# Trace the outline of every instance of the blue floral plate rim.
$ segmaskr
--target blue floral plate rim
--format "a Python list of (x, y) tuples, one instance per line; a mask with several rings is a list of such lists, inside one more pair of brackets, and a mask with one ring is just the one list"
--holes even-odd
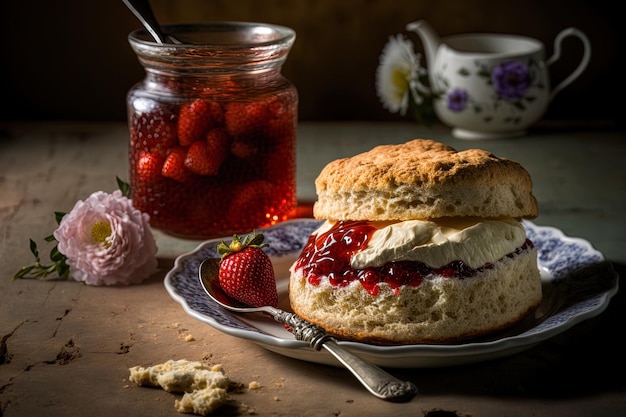
[[(477, 362), (513, 355), (530, 348), (569, 329), (578, 323), (596, 316), (603, 312), (618, 289), (618, 277), (611, 264), (586, 240), (565, 235), (557, 228), (537, 225), (525, 220), (523, 224), (529, 238), (538, 249), (538, 264), (542, 272), (544, 299), (536, 316), (506, 331), (484, 338), (456, 344), (381, 346), (339, 340), (343, 346), (366, 359), (381, 366), (396, 368), (427, 368), (452, 366)], [(177, 257), (173, 267), (165, 276), (164, 283), (166, 290), (187, 314), (224, 333), (256, 343), (273, 352), (300, 360), (338, 366), (336, 360), (324, 351), (318, 352), (309, 347), (307, 343), (296, 340), (281, 325), (264, 316), (256, 314), (241, 315), (224, 310), (207, 297), (199, 283), (198, 268), (203, 259), (216, 255), (216, 244), (232, 237), (228, 236), (204, 241), (193, 250)], [(288, 309), (288, 268), (297, 257), (309, 236), (322, 223), (318, 220), (306, 218), (291, 220), (257, 231), (263, 233), (270, 246), (266, 250), (273, 262), (276, 273), (281, 307)]]

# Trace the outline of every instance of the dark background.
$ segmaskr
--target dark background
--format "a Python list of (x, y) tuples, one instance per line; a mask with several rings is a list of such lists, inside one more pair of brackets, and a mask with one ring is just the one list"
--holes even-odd
[[(214, 20), (238, 20), (276, 23), (292, 27), (297, 33), (296, 42), (282, 72), (297, 86), (300, 94), (300, 120), (403, 120), (401, 116), (389, 113), (382, 108), (374, 88), (375, 71), (383, 47), (391, 35), (404, 32), (413, 40), (417, 52), (423, 51), (418, 35), (404, 31), (405, 24), (424, 18), (443, 36), (463, 32), (495, 32), (520, 34), (537, 38), (544, 42), (548, 57), (552, 53), (554, 39), (558, 32), (571, 25), (588, 34), (592, 45), (592, 61), (585, 74), (556, 96), (544, 118), (549, 121), (576, 121), (580, 125), (598, 125), (623, 126), (622, 117), (626, 95), (623, 60), (625, 24), (616, 2), (571, 0), (488, 1), (483, 0), (152, 0), (155, 14), (162, 24), (200, 22)], [(141, 25), (120, 0), (2, 1), (2, 64), (1, 69), (2, 121), (60, 120), (65, 121), (126, 121), (125, 96), (129, 88), (143, 77), (143, 71), (127, 42), (127, 34)], [(573, 38), (565, 42), (562, 59), (549, 68), (553, 86), (570, 73), (577, 64), (583, 47)]]

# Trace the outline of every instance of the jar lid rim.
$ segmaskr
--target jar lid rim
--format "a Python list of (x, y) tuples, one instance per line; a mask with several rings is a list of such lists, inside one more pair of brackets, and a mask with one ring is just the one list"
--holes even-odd
[(217, 21), (211, 22), (162, 25), (162, 29), (164, 33), (174, 36), (184, 42), (180, 44), (169, 43), (161, 44), (156, 42), (145, 28), (136, 29), (129, 34), (128, 38), (131, 44), (141, 44), (147, 47), (183, 48), (187, 47), (202, 48), (219, 48), (224, 49), (231, 48), (252, 47), (256, 48), (291, 42), (295, 39), (295, 30), (285, 26), (274, 24), (238, 21)]

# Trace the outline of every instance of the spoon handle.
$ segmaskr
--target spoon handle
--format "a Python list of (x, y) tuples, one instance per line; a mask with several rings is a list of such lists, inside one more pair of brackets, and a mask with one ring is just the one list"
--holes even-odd
[(163, 44), (167, 42), (165, 35), (161, 31), (160, 27), (153, 13), (149, 0), (122, 0), (125, 4), (139, 20), (147, 30), (159, 44)]
[(312, 348), (318, 351), (324, 348), (345, 366), (373, 395), (384, 400), (399, 402), (408, 401), (414, 397), (418, 391), (416, 386), (408, 381), (402, 381), (389, 374), (377, 366), (366, 361), (340, 346), (333, 337), (327, 334), (324, 329), (301, 318), (295, 314), (272, 308), (271, 313), (275, 320), (289, 326), (289, 330), (295, 335), (296, 339), (308, 342)]
[(418, 392), (417, 388), (411, 381), (402, 381), (394, 377), (378, 367), (353, 354), (349, 351), (341, 347), (333, 338), (329, 338), (323, 343), (323, 347), (342, 363), (372, 394), (379, 398), (390, 401), (399, 402), (408, 401), (414, 397)]

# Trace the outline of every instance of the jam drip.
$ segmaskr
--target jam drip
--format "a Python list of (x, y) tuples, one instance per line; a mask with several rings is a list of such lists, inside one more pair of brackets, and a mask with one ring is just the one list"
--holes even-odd
[[(338, 287), (346, 286), (357, 279), (371, 295), (377, 295), (379, 289), (378, 284), (385, 282), (397, 293), (402, 285), (418, 287), (428, 275), (438, 275), (447, 278), (463, 279), (472, 277), (486, 270), (493, 268), (493, 264), (488, 263), (478, 268), (471, 268), (462, 261), (457, 260), (439, 268), (432, 268), (422, 262), (412, 261), (401, 261), (389, 262), (380, 267), (370, 267), (363, 269), (353, 269), (350, 265), (350, 259), (353, 254), (366, 247), (368, 242), (376, 229), (369, 221), (341, 221), (336, 223), (324, 234), (310, 236), (300, 256), (296, 262), (296, 269), (302, 268), (304, 274), (311, 285), (319, 285), (323, 276), (327, 276), (331, 285)], [(523, 245), (506, 256), (511, 258), (520, 253), (533, 247), (532, 242), (527, 239)]]

